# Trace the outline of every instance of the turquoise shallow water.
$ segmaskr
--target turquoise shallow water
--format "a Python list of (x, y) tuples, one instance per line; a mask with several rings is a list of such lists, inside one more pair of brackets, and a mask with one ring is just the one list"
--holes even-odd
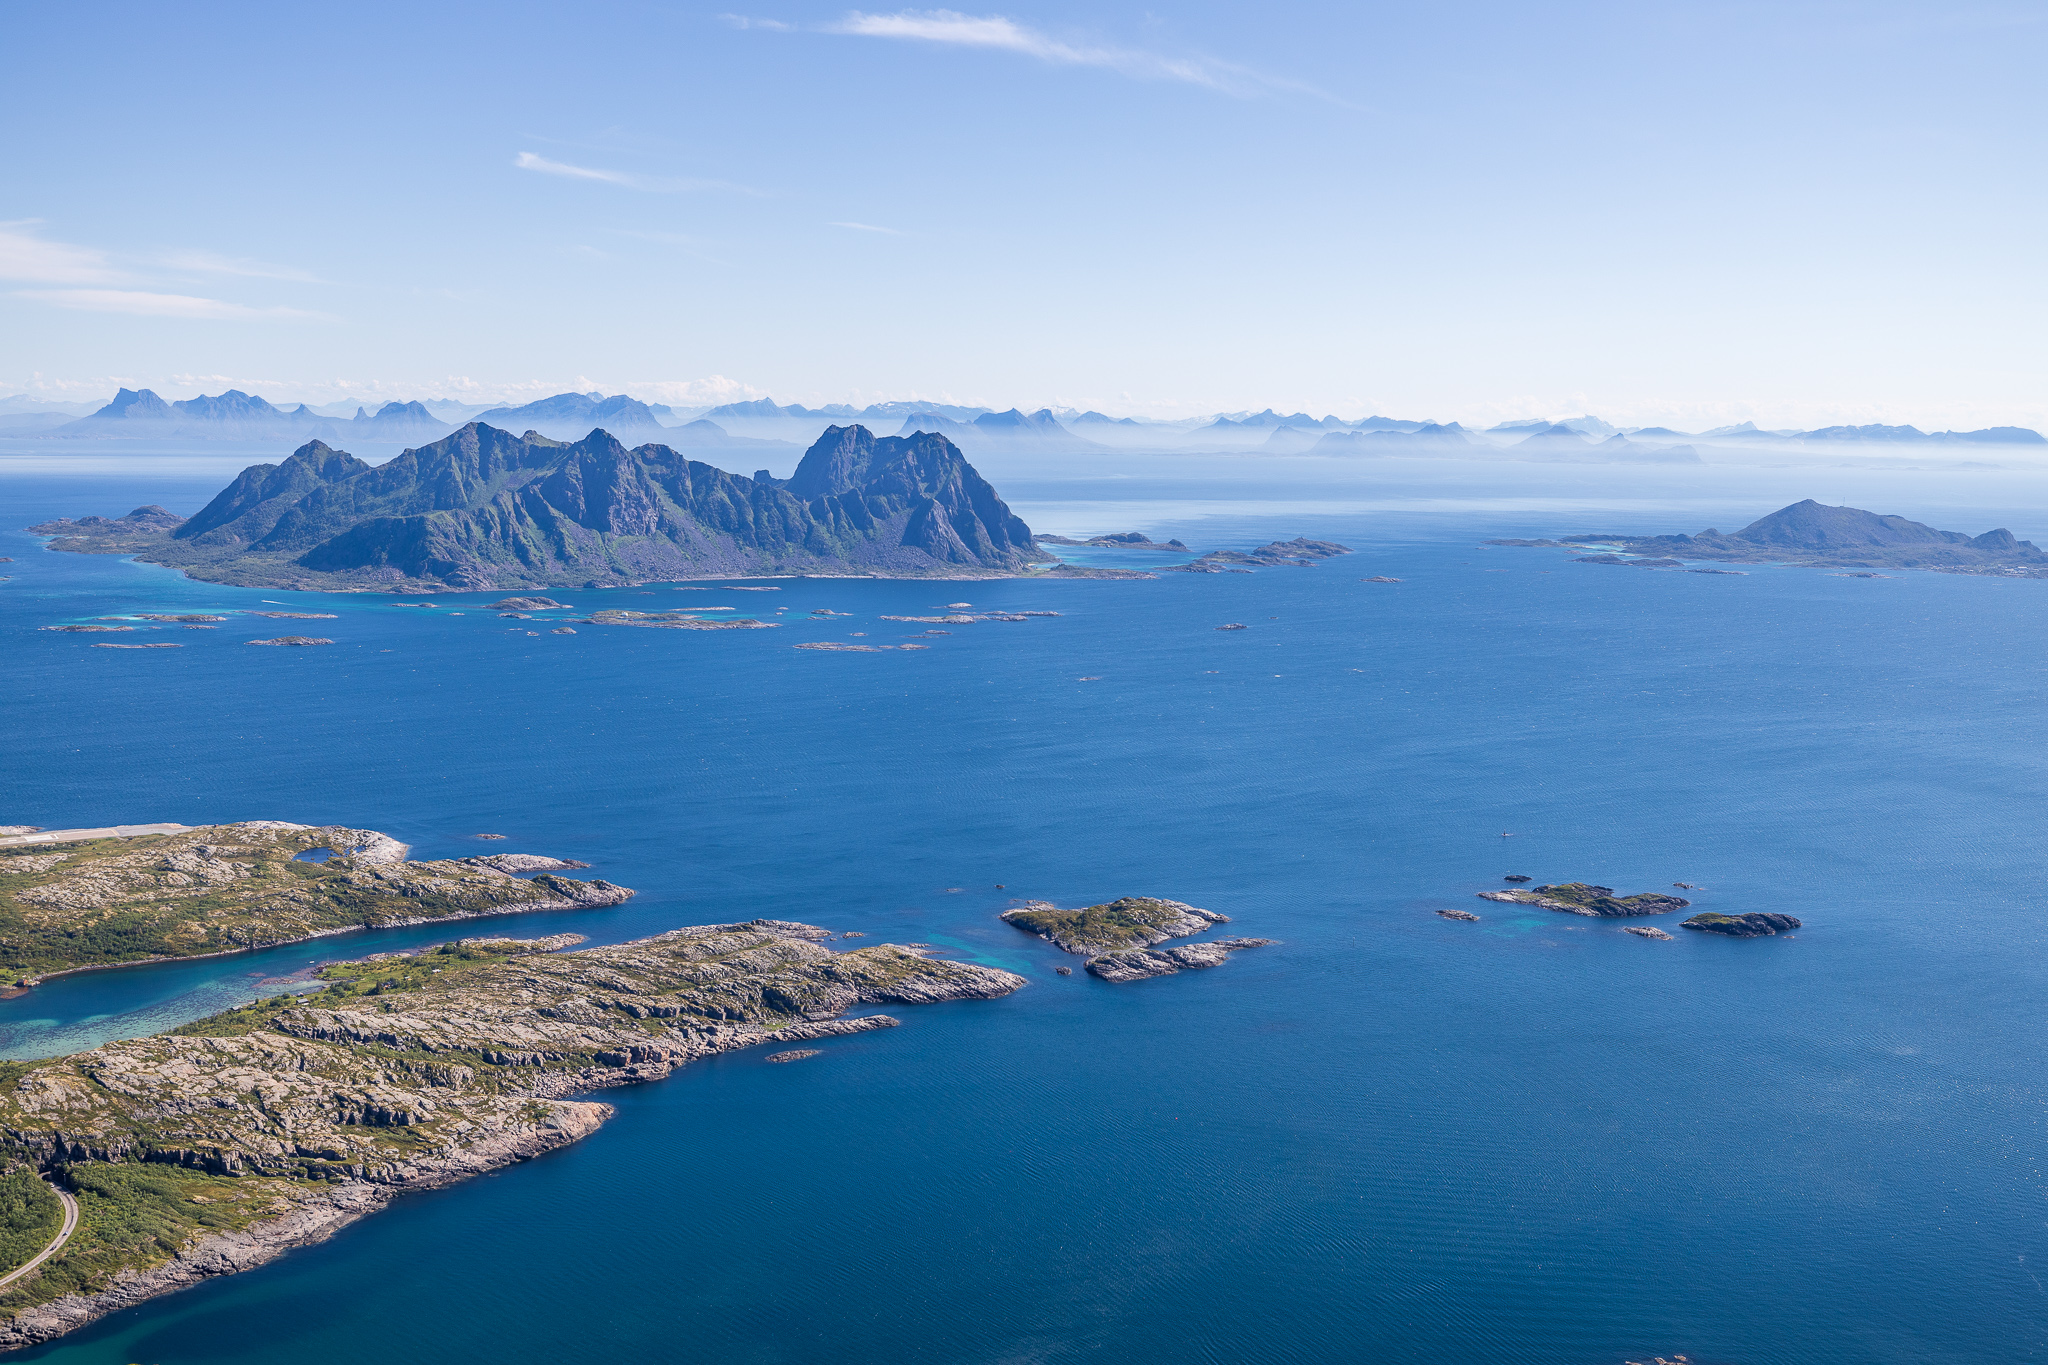
[[(1484, 485), (1243, 488), (1124, 476), (1002, 481), (1039, 528), (1179, 535), (1201, 548), (1307, 533), (1360, 547), (1321, 568), (1124, 583), (787, 582), (781, 594), (567, 593), (578, 605), (832, 608), (852, 615), (761, 632), (528, 634), (466, 596), (429, 612), (357, 597), (292, 597), (285, 609), (337, 611), (317, 624), (239, 618), (172, 651), (107, 651), (37, 626), (126, 611), (264, 608), (265, 597), (0, 535), (0, 723), (7, 733), (0, 820), (43, 825), (270, 818), (382, 828), (433, 856), (491, 847), (576, 857), (641, 894), (621, 908), (492, 922), (609, 940), (767, 914), (946, 946), (1032, 978), (1008, 1000), (904, 1010), (905, 1028), (836, 1041), (798, 1067), (736, 1053), (609, 1099), (619, 1116), (575, 1148), (393, 1208), (273, 1265), (121, 1314), (22, 1358), (70, 1362), (357, 1361), (367, 1343), (431, 1361), (1444, 1361), (1612, 1362), (1680, 1351), (1702, 1362), (2010, 1361), (2048, 1346), (2043, 1109), (2042, 793), (2048, 785), (2048, 585), (1917, 574), (1877, 582), (1766, 568), (1741, 578), (1620, 571), (1475, 542), (1589, 525), (1724, 528), (1788, 500), (1785, 473), (1621, 489)], [(204, 963), (75, 977), (0, 1004), (0, 1051), (40, 1056), (194, 1017), (309, 963), (463, 932), (428, 926)], [(1212, 971), (1121, 987), (1052, 973), (1065, 958), (994, 920), (1013, 895), (1082, 902), (1135, 891), (1185, 898), (1281, 942)], [(1789, 939), (1643, 941), (1604, 925), (1474, 900), (1508, 871), (1643, 890), (1696, 881), (1700, 909), (1785, 909), (1808, 923)], [(138, 460), (0, 471), (0, 526), (157, 500), (189, 512), (222, 481), (214, 469)], [(958, 627), (920, 653), (802, 653), (792, 642), (922, 630), (877, 619), (957, 600), (1062, 616)], [(1882, 511), (1974, 506), (1940, 524), (2034, 534), (2019, 483), (1978, 491), (1892, 481)], [(240, 641), (316, 625), (334, 648), (260, 651)]]

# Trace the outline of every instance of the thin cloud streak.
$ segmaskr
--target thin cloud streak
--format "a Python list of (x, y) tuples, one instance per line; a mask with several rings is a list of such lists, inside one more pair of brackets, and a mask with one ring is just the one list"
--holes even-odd
[(108, 264), (106, 253), (97, 249), (43, 239), (26, 230), (33, 227), (38, 220), (0, 221), (0, 279), (46, 284), (96, 284), (120, 282), (124, 277), (122, 273)]
[(724, 181), (654, 177), (582, 166), (551, 160), (530, 152), (520, 152), (512, 164), (517, 168), (568, 178), (612, 184), (643, 192), (666, 193), (700, 191), (721, 191), (760, 197), (762, 192), (747, 186)]
[(529, 152), (520, 152), (514, 162), (515, 167), (557, 176), (636, 187), (635, 178), (624, 173), (584, 167), (551, 160)]
[(161, 258), (164, 265), (171, 269), (194, 273), (306, 283), (320, 283), (317, 277), (301, 269), (242, 258), (236, 258), (205, 251), (188, 250), (167, 253)]
[(865, 232), (892, 235), (903, 235), (901, 231), (892, 228), (849, 221), (834, 221), (826, 225)]
[(196, 320), (330, 320), (328, 315), (283, 307), (255, 308), (219, 300), (193, 296), (141, 291), (102, 289), (18, 290), (15, 295), (68, 310)]
[(1182, 81), (1242, 99), (1280, 91), (1308, 94), (1340, 105), (1344, 102), (1312, 86), (1206, 57), (1175, 57), (1143, 50), (1070, 44), (999, 15), (977, 16), (949, 10), (907, 10), (892, 14), (870, 14), (855, 10), (840, 22), (823, 26), (823, 32), (1014, 52), (1053, 64), (1085, 66), (1111, 70), (1135, 79)]

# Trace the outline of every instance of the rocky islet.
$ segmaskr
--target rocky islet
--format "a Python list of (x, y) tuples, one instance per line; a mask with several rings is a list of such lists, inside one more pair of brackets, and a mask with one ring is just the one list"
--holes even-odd
[(1790, 915), (1768, 912), (1752, 912), (1738, 915), (1711, 913), (1697, 914), (1680, 923), (1681, 928), (1736, 937), (1754, 937), (1769, 936), (1803, 927), (1802, 921)]
[(1537, 886), (1531, 889), (1477, 892), (1480, 898), (1500, 902), (1526, 904), (1545, 909), (1589, 917), (1626, 917), (1667, 913), (1689, 906), (1684, 899), (1659, 893), (1644, 893), (1617, 898), (1613, 888), (1578, 882)]
[[(1580, 882), (1541, 885), (1525, 890), (1477, 892), (1480, 898), (1584, 916), (1602, 918), (1627, 918), (1666, 913), (1689, 907), (1691, 903), (1679, 897), (1650, 892), (1617, 898), (1612, 888)], [(1679, 923), (1681, 928), (1734, 937), (1765, 937), (1804, 927), (1795, 916), (1772, 912), (1725, 913), (1700, 912)], [(1652, 939), (1669, 940), (1674, 936), (1654, 926), (1624, 926), (1625, 932)], [(1446, 918), (1478, 918), (1466, 912), (1438, 910)], [(1679, 881), (1672, 884), (1679, 889), (1699, 890), (1693, 883)], [(1525, 882), (1531, 879), (1514, 873), (1505, 880)]]
[(1046, 901), (1027, 901), (1001, 914), (1003, 921), (1040, 937), (1067, 953), (1086, 957), (1085, 970), (1103, 979), (1120, 983), (1222, 965), (1231, 952), (1272, 944), (1270, 939), (1226, 938), (1154, 951), (1151, 946), (1174, 938), (1189, 937), (1230, 921), (1228, 917), (1181, 902), (1154, 897), (1125, 897), (1113, 902), (1067, 910)]

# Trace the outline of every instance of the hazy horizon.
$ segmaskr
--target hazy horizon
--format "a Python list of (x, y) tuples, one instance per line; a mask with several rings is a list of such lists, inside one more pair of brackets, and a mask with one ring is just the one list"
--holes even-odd
[[(2018, 4), (1641, 8), (1602, 3), (1539, 10), (1487, 2), (1396, 13), (1314, 4), (1270, 12), (1209, 3), (1169, 11), (1046, 3), (1027, 10), (863, 12), (812, 4), (761, 12), (531, 9), (482, 25), (461, 14), (370, 5), (350, 28), (404, 40), (341, 44), (319, 15), (216, 5), (205, 21), (141, 10), (105, 26), (64, 8), (22, 11), (13, 28), (21, 51), (78, 53), (78, 61), (18, 63), (0, 99), (10, 133), (0, 229), (0, 391), (67, 399), (147, 386), (170, 398), (237, 388), (283, 402), (420, 398), (514, 402), (593, 388), (686, 407), (766, 396), (810, 405), (910, 399), (1173, 417), (1260, 409), (1426, 417), (1484, 428), (1505, 419), (1595, 413), (1620, 426), (1908, 424), (1929, 430), (2048, 425), (2038, 257), (2041, 11)], [(95, 98), (74, 98), (82, 62)]]

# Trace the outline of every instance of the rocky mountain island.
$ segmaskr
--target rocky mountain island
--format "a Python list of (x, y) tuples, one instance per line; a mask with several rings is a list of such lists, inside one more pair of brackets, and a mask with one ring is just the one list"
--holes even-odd
[(134, 555), (208, 581), (263, 587), (413, 591), (584, 586), (692, 577), (818, 572), (947, 577), (1007, 575), (1052, 558), (1032, 543), (1030, 530), (944, 436), (875, 437), (863, 426), (827, 428), (788, 480), (731, 474), (654, 443), (629, 449), (601, 429), (572, 444), (473, 422), (444, 438), (376, 467), (318, 441), (308, 442), (281, 464), (251, 466), (196, 516), (167, 526), (159, 508), (119, 519), (58, 520), (30, 529), (57, 537), (52, 549)]
[(274, 946), (349, 929), (405, 925), (521, 911), (607, 906), (629, 899), (635, 892), (602, 880), (580, 881), (552, 874), (582, 865), (519, 853), (425, 862), (406, 861), (407, 846), (376, 831), (255, 821), (148, 835), (0, 846), (0, 979), (28, 985), (52, 973)]
[[(1501, 539), (1484, 542), (1489, 545), (1598, 550), (1620, 549), (1628, 554), (1667, 560), (1673, 568), (1681, 561), (1786, 562), (1809, 566), (1861, 569), (1912, 568), (1944, 572), (2048, 578), (2048, 553), (2000, 528), (1976, 536), (1941, 530), (1900, 517), (1845, 507), (1828, 507), (1810, 499), (1780, 509), (1731, 534), (1711, 528), (1694, 535), (1639, 536), (1594, 534), (1535, 540)], [(1589, 562), (1634, 563), (1611, 554), (1589, 558)]]
[(800, 924), (763, 920), (682, 929), (628, 944), (561, 953), (576, 935), (534, 941), (474, 940), (328, 967), (315, 994), (273, 998), (149, 1038), (120, 1041), (56, 1061), (0, 1063), (0, 1161), (42, 1172), (76, 1198), (81, 1218), (69, 1241), (34, 1273), (0, 1292), (0, 1350), (44, 1341), (147, 1298), (258, 1264), (381, 1208), (398, 1190), (447, 1184), (577, 1141), (612, 1116), (611, 1105), (559, 1098), (607, 1086), (655, 1080), (700, 1057), (762, 1043), (791, 1043), (896, 1025), (888, 1015), (843, 1018), (855, 1007), (1001, 997), (1026, 983), (1017, 975), (884, 944), (841, 953), (820, 946), (828, 931)]

